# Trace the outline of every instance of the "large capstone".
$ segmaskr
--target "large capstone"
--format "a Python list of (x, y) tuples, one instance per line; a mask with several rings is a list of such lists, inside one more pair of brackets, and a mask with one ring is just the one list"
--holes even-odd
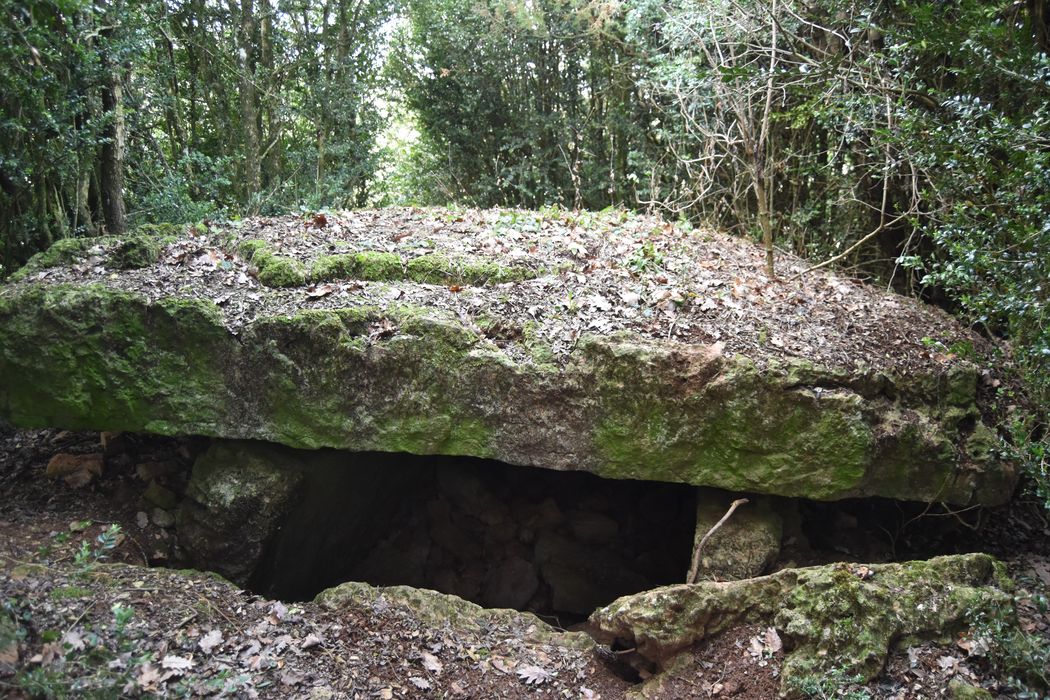
[[(106, 239), (42, 255), (0, 290), (0, 416), (20, 426), (123, 430), (261, 440), (293, 447), (476, 456), (521, 465), (823, 500), (872, 495), (953, 504), (1001, 504), (1013, 490), (1015, 471), (996, 456), (997, 437), (981, 417), (994, 408), (978, 395), (982, 342), (942, 314), (918, 303), (820, 273), (800, 283), (760, 278), (758, 256), (750, 245), (711, 233), (693, 234), (649, 219), (523, 214), (511, 221), (498, 212), (473, 212), (467, 223), (437, 212), (333, 213), (324, 232), (305, 228), (300, 220), (255, 220), (205, 236), (189, 232), (157, 242), (159, 253), (125, 264), (126, 241)], [(966, 342), (977, 363), (935, 348)]]

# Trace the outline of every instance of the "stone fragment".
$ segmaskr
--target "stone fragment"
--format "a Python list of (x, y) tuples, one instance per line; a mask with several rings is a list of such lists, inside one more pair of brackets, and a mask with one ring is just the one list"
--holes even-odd
[(646, 589), (650, 585), (646, 578), (629, 569), (620, 557), (616, 547), (599, 548), (555, 533), (545, 532), (536, 542), (535, 559), (544, 582), (550, 587), (552, 608), (559, 611), (585, 615), (611, 600), (628, 593)]
[(143, 481), (149, 482), (160, 477), (172, 474), (178, 472), (180, 469), (178, 462), (171, 460), (165, 461), (155, 461), (143, 462), (136, 465), (135, 469), (137, 477)]
[(339, 611), (350, 609), (369, 611), (377, 607), (395, 606), (411, 612), (424, 625), (436, 628), (450, 627), (459, 633), (476, 633), (498, 626), (510, 638), (523, 640), (529, 643), (538, 643), (584, 650), (593, 648), (594, 642), (583, 632), (559, 632), (530, 613), (504, 609), (486, 609), (455, 596), (424, 589), (418, 589), (405, 586), (377, 587), (358, 582), (348, 582), (321, 592), (314, 601), (328, 610)]
[[(780, 553), (783, 530), (783, 520), (768, 498), (759, 497), (738, 508), (706, 541), (700, 555), (697, 580), (723, 581), (751, 578), (764, 574)], [(696, 525), (694, 547), (725, 515), (736, 496), (712, 489), (699, 488), (697, 494)]]
[(197, 567), (214, 570), (232, 581), (244, 584), (257, 565), (264, 546), (277, 529), (302, 480), (299, 463), (293, 455), (275, 445), (242, 441), (217, 441), (194, 464), (186, 496), (180, 505), (177, 517), (179, 541)]
[(50, 459), (46, 468), (46, 475), (50, 477), (65, 477), (80, 471), (88, 472), (96, 476), (101, 476), (103, 469), (103, 455), (99, 453), (79, 454), (60, 453), (55, 455)]
[(952, 700), (993, 700), (993, 694), (987, 690), (971, 684), (960, 678), (954, 678), (948, 682), (948, 689)]
[(178, 505), (178, 495), (155, 480), (152, 480), (143, 494), (144, 500), (153, 505), (164, 510), (172, 510)]
[(154, 507), (151, 512), (150, 518), (153, 524), (161, 528), (169, 528), (175, 525), (176, 519), (174, 515), (167, 510), (158, 507)]

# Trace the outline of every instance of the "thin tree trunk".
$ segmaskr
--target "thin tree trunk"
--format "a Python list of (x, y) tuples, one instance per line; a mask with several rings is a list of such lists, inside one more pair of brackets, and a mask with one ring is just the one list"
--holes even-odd
[(90, 207), (90, 189), (91, 171), (85, 168), (78, 176), (76, 199), (76, 219), (75, 228), (85, 230), (90, 235), (93, 231), (94, 227)]
[[(240, 80), (240, 91), (239, 100), (244, 153), (246, 201), (250, 212), (257, 213), (258, 206), (257, 196), (261, 190), (261, 170), (259, 116), (255, 66), (256, 62), (254, 0), (241, 0), (240, 9), (240, 24), (238, 34), (238, 45)], [(235, 0), (230, 0), (231, 13), (237, 9)]]
[[(107, 231), (111, 235), (123, 235), (126, 230), (126, 213), (124, 195), (124, 167), (125, 129), (123, 109), (123, 98), (119, 65), (113, 60), (107, 46), (104, 57), (105, 73), (105, 82), (102, 89), (102, 105), (103, 113), (106, 118), (105, 139), (101, 150), (100, 183), (104, 219)], [(104, 34), (107, 41), (112, 41), (114, 30), (107, 30)]]

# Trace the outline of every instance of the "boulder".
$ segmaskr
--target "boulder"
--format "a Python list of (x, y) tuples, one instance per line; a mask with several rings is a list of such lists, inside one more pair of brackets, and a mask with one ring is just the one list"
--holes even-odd
[(976, 614), (1011, 608), (1011, 585), (1001, 564), (986, 554), (969, 554), (896, 564), (860, 565), (842, 563), (808, 568), (783, 570), (769, 576), (729, 582), (705, 582), (664, 587), (620, 599), (593, 614), (589, 622), (598, 641), (637, 651), (642, 658), (666, 669), (678, 654), (696, 643), (745, 621), (774, 626), (788, 651), (782, 669), (782, 688), (789, 692), (803, 685), (806, 678), (836, 670), (870, 680), (881, 671), (891, 645), (902, 639), (949, 641)]
[(194, 566), (214, 571), (232, 581), (244, 584), (255, 570), (264, 549), (278, 528), (303, 480), (302, 466), (291, 452), (261, 443), (218, 441), (195, 462), (185, 498), (180, 505), (176, 520), (180, 545)]
[(482, 592), (482, 601), (486, 607), (520, 609), (524, 609), (538, 590), (539, 582), (532, 564), (521, 557), (513, 556), (507, 558), (488, 572)]
[[(0, 416), (20, 426), (83, 428), (262, 440), (294, 447), (477, 456), (531, 466), (825, 500), (864, 496), (985, 505), (1007, 501), (1017, 478), (1011, 466), (999, 460), (977, 391), (983, 342), (943, 314), (915, 302), (819, 272), (805, 282), (763, 279), (750, 245), (709, 232), (700, 236), (643, 218), (596, 218), (593, 226), (539, 213), (528, 251), (495, 212), (474, 213), (475, 223), (448, 231), (440, 215), (405, 211), (399, 234), (377, 239), (384, 219), (367, 212), (333, 215), (323, 244), (294, 219), (253, 221), (205, 236), (182, 234), (125, 270), (123, 241), (63, 247), (62, 254), (44, 255), (0, 289)], [(970, 344), (977, 362), (930, 350), (926, 342)], [(644, 291), (642, 306), (622, 306), (616, 300), (635, 286)], [(331, 248), (345, 250), (346, 260), (333, 260)]]
[[(700, 552), (697, 580), (732, 580), (750, 578), (764, 574), (779, 556), (783, 531), (783, 519), (768, 498), (756, 498), (734, 511), (732, 515), (710, 535)], [(698, 490), (694, 547), (725, 515), (736, 495), (704, 488)]]

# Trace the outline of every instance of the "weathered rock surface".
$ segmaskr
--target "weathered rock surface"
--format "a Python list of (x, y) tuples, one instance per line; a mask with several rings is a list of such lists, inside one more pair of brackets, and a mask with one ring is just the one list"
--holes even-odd
[[(713, 531), (701, 550), (697, 570), (697, 580), (724, 581), (756, 577), (766, 572), (780, 554), (784, 526), (783, 518), (768, 498), (758, 498), (736, 510), (730, 518)], [(711, 489), (698, 489), (694, 547), (719, 523), (734, 499), (734, 495)]]
[(661, 667), (668, 667), (677, 654), (695, 643), (743, 622), (761, 622), (774, 626), (788, 651), (783, 667), (783, 688), (789, 691), (804, 678), (834, 670), (871, 679), (882, 669), (890, 646), (902, 640), (942, 639), (966, 627), (971, 614), (1010, 609), (1009, 583), (1001, 564), (985, 554), (940, 557), (898, 564), (866, 565), (835, 564), (801, 569), (786, 569), (769, 576), (730, 582), (708, 582), (670, 586), (626, 597), (594, 613), (590, 620), (599, 641), (629, 649)]
[(429, 590), (402, 586), (376, 587), (358, 582), (348, 582), (324, 591), (316, 597), (315, 602), (331, 610), (338, 610), (345, 606), (397, 606), (411, 613), (422, 622), (436, 628), (465, 632), (475, 632), (481, 629), (490, 630), (494, 628), (505, 630), (508, 635), (529, 643), (536, 643), (580, 649), (593, 648), (594, 641), (584, 633), (558, 631), (531, 614), (507, 609), (486, 609), (455, 596)]
[(246, 582), (255, 569), (265, 547), (279, 526), (303, 480), (300, 463), (291, 453), (269, 445), (226, 443), (219, 442), (196, 460), (186, 499), (182, 503), (177, 519), (180, 541), (193, 560), (233, 581)]
[(754, 248), (713, 234), (692, 234), (646, 219), (521, 214), (528, 227), (481, 211), (468, 223), (440, 214), (366, 212), (328, 217), (330, 228), (314, 231), (293, 220), (250, 222), (238, 230), (130, 246), (143, 254), (128, 264), (126, 243), (109, 239), (44, 255), (14, 282), (0, 287), (0, 416), (22, 426), (53, 426), (256, 439), (296, 447), (477, 456), (560, 470), (584, 470), (608, 477), (679, 482), (734, 490), (824, 499), (871, 495), (959, 504), (1004, 502), (1015, 484), (1015, 473), (995, 457), (996, 434), (983, 422), (977, 389), (982, 367), (945, 352), (932, 353), (923, 342), (980, 344), (947, 317), (913, 302), (828, 276), (814, 276), (805, 283), (761, 279)]

